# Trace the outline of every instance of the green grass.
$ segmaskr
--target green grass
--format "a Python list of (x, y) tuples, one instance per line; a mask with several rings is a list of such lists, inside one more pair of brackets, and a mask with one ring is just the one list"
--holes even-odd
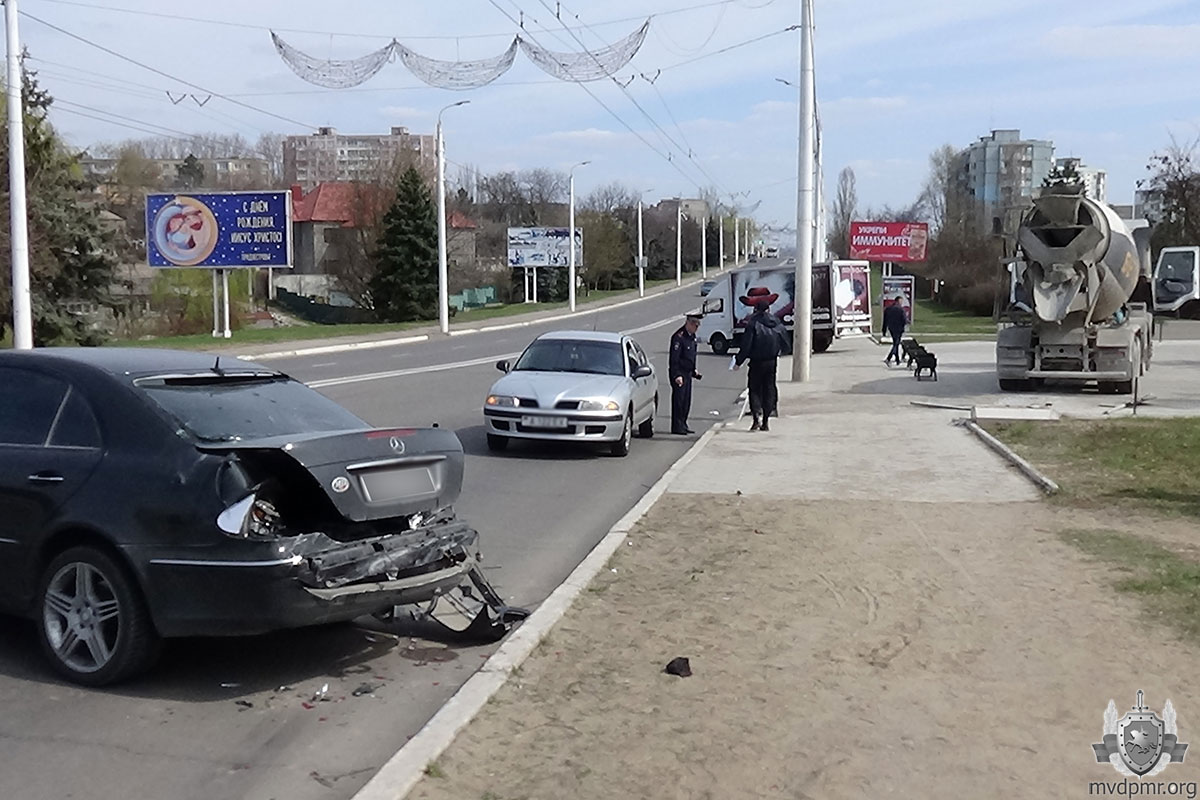
[[(308, 324), (271, 328), (245, 328), (233, 331), (230, 339), (213, 338), (210, 333), (174, 336), (164, 336), (145, 339), (114, 339), (107, 343), (111, 346), (130, 347), (148, 347), (174, 349), (206, 349), (218, 346), (322, 341), (344, 337), (361, 337), (393, 333), (398, 334), (418, 328), (436, 326), (437, 320), (391, 324), (381, 323), (330, 325)], [(454, 327), (538, 312), (567, 308), (568, 302), (530, 304), (519, 303), (474, 309), (455, 314), (450, 322)], [(611, 299), (636, 296), (637, 289), (597, 290), (577, 295), (577, 306), (581, 307)], [(674, 283), (674, 279), (647, 281), (646, 286), (648, 291)], [(11, 334), (6, 334), (0, 345), (11, 347)], [(684, 277), (690, 280), (697, 276), (690, 274)]]
[(1061, 538), (1095, 558), (1109, 563), (1126, 575), (1115, 583), (1117, 591), (1138, 597), (1150, 619), (1170, 624), (1186, 637), (1200, 640), (1200, 564), (1135, 535), (1106, 530), (1070, 530), (1060, 533)]
[(1104, 503), (1126, 506), (1136, 511), (1152, 511), (1173, 516), (1200, 518), (1200, 418), (1122, 420), (989, 423), (986, 427), (992, 433), (1057, 481), (1063, 488), (1062, 498), (1065, 502), (1092, 505)]
[[(967, 312), (951, 309), (927, 299), (917, 299), (914, 314), (914, 323), (909, 335), (919, 338), (923, 336), (942, 337), (984, 338), (996, 336), (997, 327), (991, 316), (980, 316)], [(872, 265), (871, 272), (873, 299), (877, 300), (882, 288), (882, 268), (878, 265)], [(879, 333), (882, 329), (882, 310), (876, 306), (873, 310), (873, 331)]]

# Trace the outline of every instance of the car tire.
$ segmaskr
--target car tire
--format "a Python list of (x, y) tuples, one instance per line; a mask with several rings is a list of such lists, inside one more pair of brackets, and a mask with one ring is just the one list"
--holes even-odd
[(610, 452), (613, 456), (622, 457), (627, 456), (630, 451), (633, 431), (633, 415), (631, 410), (625, 417), (625, 421), (620, 439), (612, 443)]
[(52, 560), (43, 573), (39, 586), (36, 618), (43, 651), (55, 670), (71, 682), (91, 686), (104, 686), (128, 679), (148, 670), (158, 657), (160, 641), (138, 586), (125, 567), (106, 552), (90, 546), (70, 548)]
[(658, 408), (658, 397), (656, 396), (653, 402), (651, 414), (648, 419), (641, 423), (638, 430), (639, 434), (642, 438), (652, 438), (655, 432), (654, 428), (655, 420), (657, 416)]
[(710, 344), (715, 354), (720, 355), (726, 355), (730, 346), (729, 341), (726, 337), (719, 333), (714, 333), (710, 340)]
[(489, 433), (486, 435), (488, 450), (495, 452), (502, 452), (507, 449), (509, 442), (509, 438), (504, 436)]

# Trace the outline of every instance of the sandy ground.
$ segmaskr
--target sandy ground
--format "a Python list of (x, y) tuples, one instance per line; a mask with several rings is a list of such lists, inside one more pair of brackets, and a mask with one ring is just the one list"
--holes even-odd
[[(1168, 698), (1178, 711), (1180, 741), (1200, 739), (1200, 685), (1191, 678), (1200, 648), (1180, 640), (1110, 585), (1121, 573), (1062, 542), (1061, 531), (1105, 528), (1155, 536), (1186, 549), (1197, 529), (1184, 521), (1154, 525), (1101, 510), (1053, 508), (947, 415), (913, 408), (906, 393), (928, 390), (884, 374), (888, 392), (880, 392), (875, 354), (849, 352), (838, 381), (813, 388), (781, 387), (783, 415), (772, 442), (743, 431), (722, 431), (634, 530), (616, 557), (542, 644), (408, 796), (425, 800), (497, 800), (579, 798), (929, 798), (1088, 797), (1089, 782), (1124, 780), (1110, 765), (1096, 764), (1091, 745), (1102, 740), (1104, 710), (1112, 698), (1123, 715), (1141, 688), (1159, 714)], [(1156, 780), (1196, 781), (1200, 773), (1190, 762), (1168, 767)], [(877, 455), (880, 441), (901, 449), (903, 469), (889, 471)], [(694, 675), (685, 679), (664, 674), (663, 666), (675, 656), (688, 656)]]
[[(1200, 652), (1147, 623), (1136, 607), (1110, 590), (1111, 572), (1059, 541), (1055, 532), (1083, 521), (1034, 503), (932, 505), (915, 503), (857, 504), (852, 519), (835, 502), (800, 503), (733, 496), (667, 495), (642, 522), (606, 572), (438, 763), (411, 798), (640, 798), (1085, 797), (1089, 781), (1120, 779), (1111, 767), (1095, 764), (1090, 745), (1101, 739), (1103, 711), (1111, 698), (1124, 713), (1142, 688), (1159, 712), (1168, 696), (1178, 710), (1181, 740), (1188, 741), (1200, 720), (1200, 688), (1189, 677)], [(671, 657), (688, 656), (695, 675), (680, 679), (661, 672)], [(1195, 767), (1169, 767), (1162, 779), (1196, 780)]]

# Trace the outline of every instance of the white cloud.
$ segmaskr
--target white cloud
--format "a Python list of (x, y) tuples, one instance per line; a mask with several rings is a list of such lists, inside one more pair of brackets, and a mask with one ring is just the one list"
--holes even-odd
[(1135, 53), (1141, 62), (1164, 61), (1179, 64), (1200, 60), (1200, 49), (1195, 46), (1200, 37), (1200, 24), (1184, 25), (1130, 25), (1087, 26), (1081, 25), (1061, 26), (1048, 31), (1042, 42), (1049, 52), (1060, 58), (1110, 60), (1120, 53)]

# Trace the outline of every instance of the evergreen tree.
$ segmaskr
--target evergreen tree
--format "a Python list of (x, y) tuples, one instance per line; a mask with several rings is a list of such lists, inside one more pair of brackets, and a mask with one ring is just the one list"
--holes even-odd
[(705, 232), (707, 253), (709, 264), (720, 265), (720, 237), (716, 218), (710, 216), (707, 221)]
[(436, 211), (428, 188), (415, 168), (410, 166), (400, 177), (395, 200), (385, 216), (374, 256), (376, 271), (370, 283), (371, 297), (376, 316), (382, 321), (393, 322), (434, 319), (438, 316), (437, 227)]
[(189, 154), (177, 168), (177, 187), (187, 190), (191, 190), (201, 186), (204, 182), (205, 176), (204, 165), (198, 160), (194, 154)]
[[(92, 187), (84, 180), (77, 153), (70, 151), (46, 118), (53, 99), (37, 84), (36, 75), (22, 67), (30, 278), (35, 344), (99, 344), (102, 337), (90, 329), (85, 320), (65, 310), (67, 301), (107, 304), (116, 266), (111, 239), (99, 228), (96, 207), (79, 201)], [(8, 166), (10, 162), (7, 137), (0, 137), (0, 217), (5, 221), (0, 227), (0, 335), (12, 325), (10, 209)]]
[(1068, 160), (1061, 164), (1056, 164), (1044, 180), (1042, 185), (1047, 188), (1068, 185), (1083, 184), (1083, 180), (1079, 174), (1074, 161)]

